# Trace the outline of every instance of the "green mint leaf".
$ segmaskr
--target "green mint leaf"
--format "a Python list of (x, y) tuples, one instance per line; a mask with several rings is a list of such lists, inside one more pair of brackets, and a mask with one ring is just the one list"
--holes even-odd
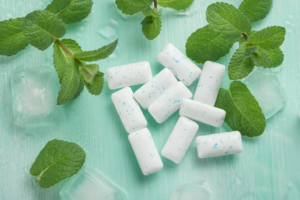
[[(57, 42), (55, 42), (53, 46), (54, 52), (53, 58), (54, 60), (54, 65), (58, 75), (59, 81), (61, 83), (62, 83), (63, 77), (67, 66), (69, 65), (70, 59), (73, 59), (61, 48)], [(75, 40), (69, 39), (64, 39), (60, 41), (73, 53), (73, 54), (82, 52), (81, 48)]]
[(221, 57), (226, 55), (230, 50), (233, 45), (233, 43), (224, 39), (223, 39), (222, 35), (217, 33), (212, 29), (210, 25), (208, 25), (204, 27), (199, 29), (190, 36), (187, 41), (186, 46), (186, 52), (187, 56), (193, 60), (198, 63), (203, 63), (206, 61), (215, 61), (219, 59)]
[(91, 0), (54, 0), (47, 6), (46, 10), (56, 15), (63, 20), (64, 23), (69, 24), (78, 22), (82, 20), (88, 16), (91, 11), (93, 3), (93, 1)]
[(71, 39), (62, 39), (61, 42), (69, 49), (72, 54), (81, 53), (82, 51), (82, 50), (80, 46), (75, 40)]
[(141, 23), (141, 25), (146, 26), (153, 24), (154, 22), (155, 17), (149, 16), (150, 17), (146, 17)]
[(92, 65), (83, 65), (83, 68), (81, 70), (81, 74), (83, 78), (87, 83), (92, 84), (93, 84), (93, 82), (94, 78), (97, 73), (99, 69), (99, 65), (95, 64), (90, 64)]
[(153, 2), (153, 0), (124, 0), (131, 4), (136, 5), (142, 6), (145, 5), (150, 4), (150, 6)]
[(9, 56), (17, 54), (20, 51), (26, 48), (26, 47), (29, 43), (27, 39), (23, 33), (22, 28), (23, 18), (16, 18), (18, 19), (13, 19), (2, 21), (0, 23), (0, 55), (4, 55)]
[(272, 49), (279, 48), (282, 44), (284, 42), (285, 38), (286, 31), (284, 27), (274, 26), (270, 27), (269, 27), (255, 33), (249, 36), (248, 40), (248, 44), (249, 43), (253, 45), (258, 45), (263, 48), (266, 49)]
[(116, 4), (119, 10), (121, 10), (123, 14), (132, 15), (141, 11), (145, 9), (151, 5), (152, 5), (153, 1), (151, 0), (145, 0), (138, 3), (132, 1), (126, 0), (115, 0)]
[(277, 48), (279, 49), (273, 49), (267, 50), (267, 54), (268, 53), (272, 60), (272, 68), (280, 66), (283, 63), (284, 59), (284, 55), (282, 51), (280, 50), (282, 49)]
[(45, 147), (41, 151), (37, 157), (30, 170), (30, 174), (37, 177), (37, 181), (42, 188), (48, 188), (52, 186), (62, 180), (75, 174), (80, 170), (83, 165), (85, 161), (85, 153), (83, 149), (77, 144), (60, 140), (55, 139), (47, 143)]
[(104, 74), (103, 73), (98, 71), (96, 75), (95, 76), (93, 83), (94, 84), (90, 84), (86, 82), (85, 81), (85, 86), (86, 86), (90, 94), (97, 95), (99, 95), (102, 91), (104, 87), (104, 76), (103, 78)]
[(116, 48), (118, 44), (118, 40), (115, 40), (115, 41), (108, 45), (101, 48), (97, 50), (91, 51), (86, 51), (79, 53), (77, 53), (73, 56), (76, 58), (83, 61), (96, 61), (101, 59), (105, 59), (106, 58), (113, 53)]
[(260, 20), (266, 17), (270, 10), (272, 5), (272, 0), (244, 0), (241, 4), (239, 8), (240, 11), (248, 18), (250, 22), (255, 22)]
[(245, 54), (245, 57), (251, 57), (251, 55), (259, 49), (259, 46), (250, 46), (246, 48), (245, 52), (244, 56)]
[(244, 14), (240, 13), (242, 12), (236, 8), (232, 5), (231, 4), (223, 3), (217, 2), (219, 3), (214, 3), (210, 5), (207, 9), (206, 16), (207, 21), (211, 24), (214, 29), (226, 39), (227, 39), (234, 42), (239, 40), (241, 36), (242, 33), (248, 33), (251, 29), (251, 24)]
[(47, 11), (34, 11), (26, 16), (23, 21), (22, 29), (24, 34), (27, 38), (30, 44), (41, 50), (44, 50), (48, 48), (53, 42), (55, 38), (59, 38), (65, 35), (66, 31), (66, 27), (62, 20), (52, 13), (51, 13)]
[(248, 46), (248, 44), (246, 43), (242, 43), (244, 44), (241, 44), (232, 57), (229, 64), (228, 69), (228, 74), (230, 79), (232, 80), (236, 80), (241, 79), (246, 77), (252, 72), (254, 67), (254, 63), (252, 62), (250, 57), (245, 57), (245, 52)]
[(158, 0), (158, 5), (162, 7), (166, 7), (178, 10), (184, 10), (188, 8), (193, 2), (193, 0)]
[(261, 67), (267, 68), (271, 68), (272, 66), (273, 65), (271, 56), (269, 55), (267, 51), (261, 48), (259, 48), (256, 52), (251, 55), (251, 59), (255, 64), (256, 66)]
[(159, 17), (158, 17), (149, 16), (144, 19), (145, 20), (150, 20), (146, 18), (151, 18), (153, 19), (153, 23), (149, 25), (145, 26), (144, 24), (142, 27), (142, 29), (143, 33), (147, 39), (152, 40), (156, 38), (160, 33), (162, 24), (161, 18)]
[(228, 90), (221, 88), (216, 102), (215, 106), (222, 109), (226, 111), (226, 116), (225, 121), (229, 126), (233, 130), (238, 130), (243, 135), (250, 137), (258, 136), (263, 134), (266, 126), (265, 117), (260, 106), (254, 97), (250, 92), (246, 86), (246, 85), (239, 81), (235, 81), (230, 84), (230, 86)]
[(144, 16), (148, 16), (159, 17), (161, 16), (161, 12), (160, 14), (159, 12), (155, 10), (150, 7), (147, 8), (141, 11)]
[(85, 83), (84, 85), (84, 81), (82, 77), (80, 77), (80, 80), (78, 89), (72, 100), (76, 99), (81, 93), (84, 89)]
[(69, 65), (66, 68), (62, 81), (60, 89), (57, 100), (57, 105), (61, 105), (73, 99), (79, 88), (80, 77), (79, 72), (79, 66), (77, 62), (76, 63), (74, 59), (70, 59)]

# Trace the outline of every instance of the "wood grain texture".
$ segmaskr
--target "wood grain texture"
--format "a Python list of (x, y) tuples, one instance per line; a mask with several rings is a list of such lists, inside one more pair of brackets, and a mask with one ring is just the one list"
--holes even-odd
[[(206, 159), (198, 159), (194, 140), (181, 165), (174, 164), (163, 157), (164, 169), (160, 172), (147, 177), (143, 176), (128, 140), (127, 135), (116, 112), (110, 97), (113, 92), (106, 85), (102, 94), (96, 97), (89, 95), (86, 89), (78, 99), (62, 106), (63, 112), (60, 122), (49, 128), (37, 128), (33, 129), (16, 127), (13, 122), (11, 88), (10, 79), (12, 71), (17, 68), (27, 68), (35, 66), (45, 67), (53, 64), (52, 56), (53, 52), (52, 47), (42, 52), (30, 46), (15, 56), (9, 57), (0, 56), (0, 199), (7, 200), (59, 200), (59, 193), (64, 181), (48, 189), (41, 189), (35, 182), (35, 178), (29, 174), (29, 170), (39, 152), (49, 140), (56, 139), (66, 140), (80, 144), (87, 151), (87, 158), (86, 163), (101, 171), (109, 178), (127, 191), (131, 200), (166, 200), (174, 186), (198, 180), (206, 180), (213, 192), (214, 199), (226, 200), (230, 199), (245, 200), (269, 199), (280, 200), (300, 199), (300, 162), (299, 158), (300, 122), (299, 114), (300, 106), (300, 53), (300, 24), (299, 17), (300, 2), (296, 0), (285, 1), (281, 0), (274, 0), (270, 14), (263, 20), (253, 24), (253, 29), (259, 30), (272, 25), (284, 26), (287, 30), (286, 40), (282, 48), (285, 55), (285, 62), (275, 71), (288, 96), (288, 102), (285, 108), (275, 116), (268, 120), (266, 131), (261, 137), (255, 138), (243, 137), (244, 153), (236, 155)], [(89, 50), (96, 49), (111, 42), (118, 36), (120, 43), (115, 53), (110, 58), (97, 62), (103, 72), (109, 67), (143, 61), (149, 61), (154, 75), (164, 68), (156, 60), (156, 55), (168, 43), (172, 43), (185, 54), (185, 42), (191, 33), (207, 24), (205, 17), (206, 8), (216, 0), (195, 0), (191, 7), (185, 12), (161, 8), (163, 25), (161, 34), (153, 41), (148, 41), (142, 33), (140, 22), (144, 19), (140, 13), (131, 17), (123, 18), (117, 10), (113, 0), (94, 1), (92, 12), (85, 20), (76, 24), (67, 25), (67, 33), (64, 38), (73, 38), (81, 45), (83, 50)], [(15, 17), (22, 17), (34, 10), (46, 8), (51, 0), (9, 1), (2, 0), (0, 6), (0, 21)], [(152, 134), (158, 150), (161, 151), (179, 116), (178, 112), (161, 125), (157, 124), (147, 111), (143, 111), (148, 122), (148, 127)], [(219, 129), (199, 123), (200, 127), (196, 136), (229, 131), (225, 125)], [(237, 46), (235, 45), (228, 55), (222, 58), (218, 62), (227, 65)], [(240, 4), (242, 0), (222, 0), (236, 6)], [(227, 74), (223, 82), (223, 87), (227, 88), (230, 82)], [(196, 83), (189, 87), (194, 94)], [(133, 87), (134, 91), (139, 87)]]

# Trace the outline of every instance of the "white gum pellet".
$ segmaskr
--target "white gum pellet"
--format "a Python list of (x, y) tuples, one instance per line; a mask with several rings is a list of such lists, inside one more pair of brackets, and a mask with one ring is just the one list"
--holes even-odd
[(146, 128), (143, 129), (130, 134), (128, 137), (139, 164), (140, 167), (144, 175), (149, 175), (154, 173), (162, 169), (163, 168), (163, 164), (152, 137), (150, 131)]
[(133, 95), (131, 88), (127, 87), (125, 88), (114, 93), (113, 93), (111, 97), (114, 104), (123, 124), (127, 132), (130, 133), (134, 132), (143, 128), (147, 126), (147, 122), (137, 102), (134, 100)]
[(186, 85), (189, 86), (198, 78), (202, 70), (184, 55), (174, 46), (171, 44), (167, 44), (163, 50), (157, 55), (157, 60), (165, 67), (170, 69), (176, 77)]
[(184, 117), (180, 117), (174, 128), (165, 145), (161, 153), (162, 155), (163, 156), (174, 162), (178, 164), (181, 162), (189, 147), (194, 137), (198, 130), (199, 126), (198, 124), (193, 121), (189, 119)]
[(181, 82), (179, 82), (175, 85), (163, 95), (148, 107), (149, 112), (158, 123), (162, 123), (166, 120), (179, 109), (183, 100), (192, 98), (192, 94), (188, 88)]
[(173, 86), (177, 84), (177, 80), (169, 69), (164, 69), (153, 78), (134, 93), (134, 97), (143, 108), (146, 109), (155, 101), (165, 93)]
[(212, 61), (206, 61), (204, 65), (197, 87), (196, 92), (194, 96), (194, 100), (195, 100), (208, 105), (214, 106), (217, 98), (218, 94), (222, 81), (225, 71), (225, 66), (220, 64), (211, 62)]
[(116, 89), (131, 86), (142, 84), (146, 83), (147, 82), (152, 79), (152, 73), (151, 68), (149, 62), (144, 61), (146, 62), (142, 62), (131, 64), (115, 67), (110, 68), (106, 70), (108, 85), (110, 89)]
[(205, 158), (221, 156), (240, 153), (243, 151), (241, 135), (239, 131), (233, 131), (235, 132), (230, 132), (217, 134), (202, 136), (197, 137), (196, 140), (198, 155), (201, 158)]
[(195, 101), (189, 99), (185, 99), (182, 103), (180, 110), (180, 115), (209, 125), (217, 127), (221, 127), (224, 121), (226, 114), (224, 110)]

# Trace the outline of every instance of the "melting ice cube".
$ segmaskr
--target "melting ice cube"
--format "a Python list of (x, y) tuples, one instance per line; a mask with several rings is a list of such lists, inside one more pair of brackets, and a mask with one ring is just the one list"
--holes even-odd
[(208, 186), (206, 185), (204, 181), (197, 181), (199, 182), (195, 182), (182, 185), (173, 188), (172, 192), (168, 200), (212, 200), (212, 192)]
[(125, 190), (119, 187), (111, 181), (100, 172), (92, 168), (87, 165), (85, 165), (78, 174), (74, 175), (63, 187), (60, 193), (62, 200), (128, 200), (127, 194)]
[(56, 84), (57, 80), (55, 70), (51, 68), (46, 68), (41, 67), (37, 68), (23, 69), (23, 68), (15, 70), (12, 74), (11, 80), (11, 84), (13, 100), (13, 110), (15, 123), (19, 125), (23, 125), (29, 122), (33, 122), (36, 123), (38, 119), (43, 119), (50, 115), (56, 105), (56, 100), (58, 89)]
[(287, 99), (285, 92), (277, 77), (274, 73), (266, 72), (266, 70), (260, 70), (258, 69), (252, 73), (243, 81), (254, 96), (258, 102), (261, 107), (266, 118), (267, 119), (271, 117), (277, 113), (279, 111), (286, 105)]

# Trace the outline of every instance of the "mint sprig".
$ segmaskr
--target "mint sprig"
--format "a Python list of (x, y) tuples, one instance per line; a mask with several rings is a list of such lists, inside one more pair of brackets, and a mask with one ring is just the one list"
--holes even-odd
[(52, 186), (62, 180), (75, 174), (80, 170), (83, 165), (85, 161), (85, 153), (83, 149), (77, 144), (60, 140), (52, 140), (46, 144), (46, 145), (41, 151), (37, 157), (30, 170), (30, 174), (37, 177), (37, 181), (42, 188), (48, 188)]
[[(263, 19), (270, 11), (272, 4), (272, 0), (244, 0), (238, 9), (232, 5), (227, 3), (214, 3), (207, 7), (206, 18), (209, 23), (209, 25), (199, 29), (188, 38), (186, 45), (186, 52), (188, 57), (198, 63), (203, 63), (208, 60), (212, 61), (216, 61), (228, 53), (234, 42), (239, 42), (239, 46), (233, 55), (229, 63), (228, 70), (228, 75), (231, 80), (237, 80), (247, 77), (253, 70), (255, 66), (259, 67), (268, 68), (278, 67), (283, 63), (284, 57), (283, 53), (280, 48), (284, 41), (286, 32), (285, 28), (277, 26), (268, 27), (259, 31), (251, 30), (251, 23)], [(243, 135), (250, 136), (257, 136), (262, 134), (265, 126), (265, 120), (262, 113), (260, 114), (261, 109), (252, 95), (245, 85), (238, 81), (233, 82), (228, 90), (221, 89), (218, 97), (216, 106), (224, 109), (228, 112), (225, 121), (233, 130), (239, 130)]]
[[(115, 0), (115, 2), (118, 8), (123, 14), (130, 15), (137, 14), (135, 13), (141, 12), (145, 17), (143, 21), (141, 23), (142, 27), (142, 31), (146, 38), (150, 40), (154, 39), (160, 34), (162, 25), (161, 14), (157, 10), (158, 5), (162, 7), (175, 9), (176, 10), (183, 10), (188, 8), (193, 2), (193, 0)], [(153, 10), (150, 6), (154, 3), (154, 7)]]
[[(65, 35), (66, 31), (66, 27), (65, 23), (74, 23), (83, 20), (90, 12), (93, 4), (92, 0), (55, 0), (44, 10), (34, 11), (23, 18), (12, 19), (0, 22), (0, 55), (12, 56), (26, 47), (29, 43), (40, 50), (45, 50), (54, 43), (53, 48), (54, 52), (53, 57), (55, 67), (58, 75), (59, 81), (61, 85), (56, 104), (60, 105), (77, 98), (86, 86), (89, 92), (94, 95), (98, 95), (102, 92), (104, 85), (103, 73), (99, 71), (99, 64), (86, 64), (85, 62), (97, 61), (106, 58), (114, 52), (118, 44), (117, 40), (108, 45), (93, 51), (83, 51), (77, 42), (71, 39), (58, 39)], [(147, 0), (139, 1), (130, 0), (135, 3), (141, 6), (143, 1), (147, 3)], [(151, 4), (151, 1), (147, 7)]]

